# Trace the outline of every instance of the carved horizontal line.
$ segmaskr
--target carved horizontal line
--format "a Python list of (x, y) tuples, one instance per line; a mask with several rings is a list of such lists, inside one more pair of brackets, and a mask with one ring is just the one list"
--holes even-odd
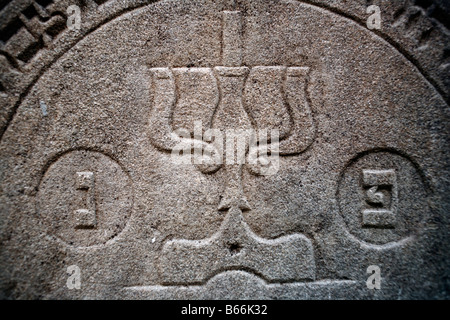
[(275, 287), (279, 287), (284, 285), (308, 287), (312, 288), (317, 287), (323, 287), (341, 285), (355, 285), (359, 282), (355, 280), (328, 279), (324, 279), (315, 281), (297, 281), (277, 283), (271, 283), (252, 273), (242, 270), (224, 270), (208, 280), (205, 283), (201, 284), (190, 285), (186, 284), (168, 285), (163, 284), (151, 285), (141, 285), (126, 287), (122, 289), (132, 291), (148, 292), (181, 288), (199, 288), (206, 287), (212, 283), (218, 280), (218, 277), (222, 277), (235, 274), (238, 272), (242, 274), (252, 282), (259, 282), (259, 284), (264, 286), (273, 288)]

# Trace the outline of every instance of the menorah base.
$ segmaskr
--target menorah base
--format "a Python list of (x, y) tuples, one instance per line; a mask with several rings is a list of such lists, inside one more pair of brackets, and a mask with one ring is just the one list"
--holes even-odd
[(343, 280), (324, 280), (309, 282), (277, 283), (269, 283), (254, 275), (244, 271), (226, 271), (215, 276), (202, 285), (192, 285), (166, 286), (158, 285), (125, 287), (121, 293), (121, 298), (126, 299), (171, 300), (175, 299), (180, 300), (191, 300), (195, 299), (204, 300), (237, 300), (241, 299), (250, 300), (281, 299), (353, 299), (363, 298), (370, 299), (374, 293), (367, 289), (365, 281)]
[(254, 274), (270, 283), (276, 283), (310, 281), (315, 280), (315, 263), (312, 242), (303, 235), (299, 234), (284, 236), (274, 239), (265, 239), (256, 235), (243, 220), (240, 208), (231, 208), (219, 231), (211, 237), (203, 240), (170, 240), (163, 247), (159, 266), (163, 284), (168, 285), (176, 285), (183, 284), (192, 285), (204, 283), (219, 273), (230, 270), (243, 270)]

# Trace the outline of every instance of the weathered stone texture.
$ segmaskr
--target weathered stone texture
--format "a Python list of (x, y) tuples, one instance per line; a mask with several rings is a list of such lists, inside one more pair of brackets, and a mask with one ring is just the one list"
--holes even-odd
[[(449, 97), (449, 6), (446, 1), (232, 0), (217, 1), (13, 0), (0, 6), (0, 187), (0, 297), (16, 299), (106, 298), (123, 299), (248, 299), (400, 299), (417, 298), (446, 299), (450, 298)], [(242, 148), (243, 163), (229, 161), (229, 129), (251, 138), (250, 130), (269, 130), (272, 141), (279, 139), (278, 152), (270, 147), (270, 156), (251, 162), (251, 147)], [(224, 163), (175, 163), (171, 152), (180, 144), (180, 135), (199, 149), (212, 151), (212, 157), (224, 157)], [(367, 6), (376, 4), (381, 10), (381, 29), (367, 29)], [(74, 31), (66, 26), (68, 5), (81, 7), (81, 28)], [(381, 289), (367, 288), (368, 267), (376, 265), (381, 271)], [(69, 289), (67, 267), (76, 265), (81, 273), (81, 289)], [(207, 137), (213, 128), (223, 136)], [(255, 150), (265, 148), (260, 141)]]

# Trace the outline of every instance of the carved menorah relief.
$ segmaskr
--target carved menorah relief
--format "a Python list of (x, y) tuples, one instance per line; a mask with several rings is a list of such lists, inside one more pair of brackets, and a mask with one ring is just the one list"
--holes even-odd
[[(261, 174), (261, 167), (268, 167), (272, 158), (262, 157), (256, 162), (247, 163), (230, 161), (229, 153), (234, 154), (233, 143), (229, 143), (229, 129), (244, 133), (246, 139), (254, 140), (257, 149), (264, 149), (274, 156), (294, 155), (303, 152), (313, 141), (315, 128), (308, 100), (307, 91), (309, 67), (268, 66), (242, 67), (241, 13), (237, 11), (224, 11), (223, 16), (222, 47), (222, 65), (211, 68), (152, 68), (153, 107), (150, 124), (153, 131), (151, 137), (153, 145), (162, 150), (172, 152), (183, 141), (200, 148), (203, 153), (207, 149), (217, 155), (227, 154), (225, 162), (194, 163), (202, 173), (211, 174), (220, 169), (226, 171), (226, 187), (216, 210), (226, 213), (220, 229), (210, 238), (198, 240), (177, 239), (166, 242), (163, 246), (159, 263), (160, 273), (165, 284), (195, 284), (202, 283), (221, 271), (241, 269), (251, 272), (270, 282), (315, 280), (315, 264), (312, 243), (306, 236), (297, 233), (272, 239), (261, 238), (250, 229), (243, 216), (243, 211), (252, 210), (243, 191), (242, 174), (244, 166), (253, 174)], [(272, 130), (268, 141), (262, 141), (259, 134), (249, 135), (250, 130)], [(206, 139), (199, 138), (189, 120), (201, 122), (200, 136), (205, 135)], [(223, 133), (212, 138), (208, 130)], [(182, 136), (173, 133), (182, 128), (186, 134)], [(244, 153), (251, 154), (250, 146), (246, 145)]]
[[(225, 0), (221, 1), (47, 0), (9, 0), (1, 4), (0, 66), (1, 136), (0, 151), (0, 295), (6, 299), (231, 299), (445, 299), (450, 296), (445, 271), (450, 270), (449, 202), (448, 104), (446, 90), (447, 26), (441, 21), (442, 1), (399, 1), (378, 3), (382, 29), (368, 29), (369, 8), (378, 6), (367, 1), (305, 1)], [(81, 9), (72, 15), (68, 7)]]

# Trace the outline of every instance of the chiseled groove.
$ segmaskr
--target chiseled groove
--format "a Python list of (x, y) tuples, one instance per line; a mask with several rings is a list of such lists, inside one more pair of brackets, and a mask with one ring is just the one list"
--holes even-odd
[(271, 282), (267, 280), (256, 272), (249, 268), (242, 268), (232, 267), (230, 268), (225, 268), (218, 270), (213, 275), (209, 277), (204, 281), (190, 284), (182, 283), (170, 284), (140, 285), (125, 287), (124, 290), (149, 291), (159, 289), (165, 289), (177, 287), (191, 288), (196, 287), (206, 287), (209, 283), (214, 281), (216, 277), (223, 275), (227, 273), (235, 271), (239, 271), (244, 272), (247, 276), (256, 277), (256, 279), (252, 279), (257, 281), (261, 284), (268, 287), (276, 287), (280, 285), (284, 285), (288, 284), (293, 285), (316, 286), (314, 285), (324, 286), (334, 284), (355, 284), (359, 281), (355, 280), (343, 279), (331, 279), (309, 280), (309, 279), (298, 281), (287, 280), (282, 282), (278, 281)]

